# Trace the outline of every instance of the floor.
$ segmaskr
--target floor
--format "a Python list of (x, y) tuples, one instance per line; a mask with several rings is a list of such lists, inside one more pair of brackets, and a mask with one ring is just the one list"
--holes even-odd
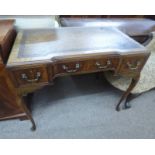
[(72, 139), (74, 138), (79, 139), (99, 139), (103, 139), (142, 138), (155, 138), (155, 89), (142, 95), (132, 101), (132, 108), (127, 110), (123, 110), (119, 112), (115, 111), (115, 107), (122, 93), (122, 92), (114, 88), (104, 79), (100, 75), (97, 79), (95, 74), (89, 74), (87, 75), (79, 75), (71, 77), (60, 77), (55, 79), (55, 83), (52, 87), (48, 86), (36, 92), (33, 97), (31, 104), (32, 114), (37, 126), (37, 130), (34, 132), (30, 131), (31, 124), (29, 121), (9, 120), (0, 122), (0, 138), (44, 138), (61, 139), (59, 138)]

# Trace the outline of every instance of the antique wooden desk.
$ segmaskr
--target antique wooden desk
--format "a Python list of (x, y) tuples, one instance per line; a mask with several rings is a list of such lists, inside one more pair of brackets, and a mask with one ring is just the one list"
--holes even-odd
[[(79, 28), (73, 27), (75, 28), (42, 29), (38, 30), (28, 30), (20, 31), (18, 34), (7, 64), (7, 68), (13, 82), (15, 86), (15, 90), (21, 98), (25, 94), (32, 92), (42, 87), (51, 83), (55, 78), (59, 76), (80, 74), (96, 72), (101, 72), (109, 70), (113, 71), (114, 75), (128, 76), (132, 78), (132, 82), (127, 90), (123, 95), (117, 105), (116, 110), (120, 111), (120, 105), (123, 100), (127, 98), (130, 92), (134, 87), (138, 81), (141, 71), (150, 53), (141, 45), (118, 30), (114, 28), (106, 27), (87, 27), (83, 27)], [(35, 129), (35, 124), (31, 115), (27, 108), (24, 108), (28, 118), (32, 121), (33, 125), (33, 129)], [(126, 104), (124, 108), (129, 108)], [(21, 101), (21, 108), (23, 105)]]

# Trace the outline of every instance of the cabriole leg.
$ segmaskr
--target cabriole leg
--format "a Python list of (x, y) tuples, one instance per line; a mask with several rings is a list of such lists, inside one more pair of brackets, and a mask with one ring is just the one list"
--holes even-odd
[[(116, 107), (116, 110), (119, 111), (120, 111), (120, 106), (123, 100), (127, 99), (128, 97), (128, 96), (133, 89), (136, 85), (138, 83), (139, 79), (140, 76), (137, 76), (133, 78), (132, 79), (131, 83), (126, 91), (121, 98)], [(128, 108), (129, 108), (129, 104), (128, 106), (126, 102), (125, 107)]]
[(137, 94), (132, 94), (130, 93), (126, 99), (125, 103), (124, 104), (124, 109), (127, 109), (131, 107), (130, 101), (141, 95), (143, 93)]
[(34, 120), (30, 112), (26, 106), (23, 100), (21, 102), (21, 106), (24, 111), (26, 114), (28, 118), (31, 122), (32, 123), (32, 127), (31, 130), (34, 131), (36, 130), (36, 125)]

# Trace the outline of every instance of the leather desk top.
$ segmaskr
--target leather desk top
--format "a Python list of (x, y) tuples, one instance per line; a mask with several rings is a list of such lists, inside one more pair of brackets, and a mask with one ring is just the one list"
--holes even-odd
[(29, 30), (19, 31), (16, 40), (8, 60), (7, 67), (11, 66), (23, 64), (29, 64), (34, 63), (39, 61), (40, 62), (51, 61), (56, 59), (60, 59), (66, 57), (78, 57), (82, 54), (82, 57), (95, 54), (95, 55), (100, 54), (116, 53), (122, 55), (142, 52), (143, 53), (147, 50), (141, 45), (115, 28), (109, 27), (75, 27), (71, 28), (63, 28), (51, 29)]

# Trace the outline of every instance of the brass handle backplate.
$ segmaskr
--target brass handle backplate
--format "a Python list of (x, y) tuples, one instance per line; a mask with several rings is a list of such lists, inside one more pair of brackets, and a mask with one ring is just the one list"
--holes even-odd
[(40, 77), (41, 77), (41, 73), (39, 72), (36, 73), (36, 78), (34, 79), (29, 79), (27, 75), (25, 73), (21, 74), (21, 78), (26, 81), (32, 83), (32, 82), (36, 82), (39, 81)]
[(137, 70), (138, 68), (141, 64), (141, 62), (139, 60), (136, 64), (132, 64), (129, 62), (127, 62), (127, 65), (130, 70)]
[(62, 65), (63, 70), (64, 70), (68, 73), (74, 73), (78, 71), (80, 67), (80, 64), (78, 63), (76, 64), (75, 65), (75, 69), (69, 69), (69, 67), (65, 65)]
[(106, 69), (111, 65), (111, 61), (109, 60), (107, 60), (106, 65), (103, 66), (103, 65), (98, 62), (96, 62), (96, 66), (100, 69)]

